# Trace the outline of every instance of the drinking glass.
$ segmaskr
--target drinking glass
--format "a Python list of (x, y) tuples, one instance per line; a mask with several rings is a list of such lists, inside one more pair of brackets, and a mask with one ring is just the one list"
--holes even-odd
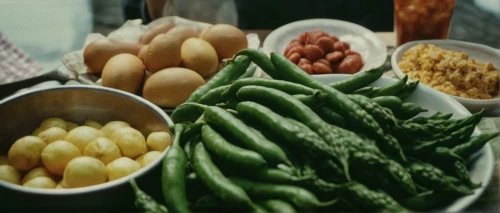
[(397, 36), (397, 47), (407, 42), (416, 40), (439, 39), (447, 39), (451, 22), (451, 19), (456, 2), (456, 0), (394, 0), (395, 29)]

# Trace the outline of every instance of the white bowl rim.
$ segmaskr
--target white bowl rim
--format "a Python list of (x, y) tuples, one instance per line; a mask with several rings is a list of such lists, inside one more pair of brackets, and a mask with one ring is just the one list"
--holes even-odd
[[(385, 47), (380, 49), (383, 51), (378, 52), (379, 55), (383, 55), (384, 60), (377, 61), (379, 62), (372, 67), (374, 68), (383, 66), (387, 59), (387, 47), (383, 41), (380, 37), (376, 35), (376, 33), (365, 27), (358, 24), (346, 21), (336, 19), (320, 18), (314, 18), (312, 19), (307, 19), (291, 22), (281, 26), (273, 30), (264, 40), (262, 46), (262, 51), (267, 54), (271, 51), (266, 48), (272, 40), (277, 40), (277, 36), (289, 28), (292, 28), (294, 25), (307, 24), (311, 22), (334, 22), (346, 26), (350, 28), (356, 28), (367, 33), (371, 34), (374, 39), (372, 39), (376, 42), (375, 45), (379, 45)], [(330, 74), (320, 74), (323, 75), (340, 75), (335, 73)], [(369, 68), (364, 71), (370, 70)], [(364, 72), (363, 70), (359, 72)]]
[[(63, 189), (50, 189), (30, 188), (0, 180), (0, 187), (4, 187), (12, 190), (30, 194), (48, 195), (53, 196), (65, 196), (70, 195), (92, 193), (113, 188), (123, 184), (127, 184), (132, 179), (136, 179), (148, 172), (154, 167), (161, 163), (168, 149), (167, 147), (161, 154), (159, 158), (145, 167), (125, 177), (101, 184), (86, 187)], [(59, 90), (84, 89), (93, 90), (99, 90), (104, 92), (111, 93), (129, 98), (151, 109), (157, 114), (169, 125), (174, 124), (170, 117), (160, 108), (152, 103), (141, 97), (127, 92), (116, 89), (93, 85), (59, 85), (42, 88), (35, 88), (12, 95), (0, 101), (0, 106), (20, 98), (31, 95), (48, 91)]]
[[(463, 211), (471, 205), (483, 194), (485, 190), (489, 185), (493, 176), (495, 166), (495, 162), (493, 150), (490, 143), (486, 143), (484, 147), (475, 154), (480, 153), (484, 156), (486, 161), (491, 162), (489, 167), (485, 168), (485, 176), (483, 177), (481, 187), (474, 190), (474, 194), (457, 198), (454, 202), (442, 209), (447, 212), (454, 212)], [(431, 93), (435, 93), (443, 99), (450, 103), (452, 103), (463, 112), (463, 113), (468, 116), (472, 114), (461, 104), (456, 100), (451, 97), (432, 88), (423, 84), (419, 84), (418, 88), (420, 88), (424, 91)], [(329, 76), (321, 75), (313, 76), (318, 79), (325, 78), (334, 78), (343, 79), (348, 77), (352, 77), (352, 75), (346, 74), (338, 74)], [(397, 79), (385, 76), (380, 77), (386, 80), (397, 81)], [(476, 125), (475, 133), (482, 134), (482, 132)], [(458, 203), (456, 202), (462, 199), (467, 199)]]
[[(430, 40), (420, 40), (408, 42), (396, 48), (391, 56), (391, 63), (392, 69), (398, 78), (402, 78), (405, 74), (401, 70), (398, 65), (397, 56), (401, 54), (402, 56), (402, 51), (407, 49), (410, 47), (415, 46), (419, 44), (429, 44), (438, 45), (444, 43), (458, 45), (468, 47), (473, 47), (497, 54), (500, 59), (500, 50), (490, 47), (486, 45), (469, 42), (449, 39), (432, 39)], [(500, 104), (500, 97), (489, 99), (475, 99), (465, 98), (457, 96), (447, 94), (440, 91), (436, 90), (459, 101), (459, 102), (474, 105), (481, 105)]]

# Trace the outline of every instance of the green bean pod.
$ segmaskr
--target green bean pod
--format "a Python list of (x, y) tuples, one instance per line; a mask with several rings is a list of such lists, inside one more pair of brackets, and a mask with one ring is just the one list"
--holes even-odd
[(209, 188), (213, 191), (215, 195), (221, 199), (226, 203), (237, 205), (241, 205), (246, 208), (250, 207), (251, 203), (250, 199), (244, 190), (230, 181), (230, 180), (226, 178), (213, 162), (209, 154), (202, 143), (198, 143), (195, 148), (193, 155), (193, 168), (199, 179)]
[(463, 143), (452, 148), (452, 152), (462, 157), (463, 158), (467, 158), (474, 153), (480, 150), (486, 143), (499, 135), (500, 133), (496, 132), (492, 133), (485, 133), (478, 136), (472, 137), (467, 141)]
[[(386, 133), (398, 127), (396, 119), (390, 110), (382, 107), (368, 98), (364, 96), (360, 95), (347, 95), (349, 99), (356, 103), (364, 109), (368, 113), (374, 117), (381, 124), (385, 127)], [(398, 140), (390, 134), (386, 134), (380, 139), (376, 140), (383, 151), (393, 155), (399, 156), (397, 157), (404, 162), (406, 158), (400, 145)]]
[(438, 138), (434, 140), (428, 141), (419, 141), (418, 140), (417, 145), (409, 147), (403, 148), (415, 152), (425, 152), (439, 146), (452, 147), (465, 140), (468, 139), (473, 132), (476, 126), (471, 124), (466, 126), (447, 135), (443, 135), (443, 137)]
[(240, 56), (247, 56), (254, 63), (258, 66), (266, 73), (274, 79), (282, 79), (281, 75), (277, 70), (269, 58), (266, 54), (256, 49), (252, 49), (248, 48), (243, 50), (242, 50), (235, 54), (233, 58), (234, 59), (235, 59)]
[(346, 95), (335, 89), (321, 83), (313, 78), (296, 65), (289, 61), (288, 59), (281, 55), (276, 53), (271, 53), (271, 60), (276, 68), (285, 79), (315, 89), (317, 89), (327, 94), (326, 102), (331, 106), (333, 110), (343, 117), (348, 120), (348, 123), (358, 126), (368, 134), (373, 136), (377, 139), (384, 139), (384, 132), (374, 118), (355, 103), (349, 99)]
[(130, 179), (129, 183), (134, 191), (135, 197), (136, 197), (134, 203), (136, 208), (144, 212), (159, 213), (168, 213), (168, 211), (166, 207), (162, 205), (157, 203), (154, 199), (139, 188), (136, 183), (134, 179)]
[(175, 124), (175, 131), (173, 143), (169, 148), (167, 152), (163, 161), (162, 168), (161, 185), (165, 203), (167, 208), (169, 211), (176, 212), (190, 212), (189, 208), (189, 204), (186, 193), (186, 185), (185, 183), (186, 171), (188, 160), (186, 154), (180, 145), (180, 141), (181, 135), (184, 130), (184, 125), (180, 124)]
[(346, 125), (345, 119), (341, 116), (329, 108), (327, 107), (319, 107), (321, 108), (317, 108), (313, 109), (315, 113), (319, 115), (323, 120), (333, 125), (340, 127), (345, 127)]
[(368, 85), (374, 82), (380, 78), (383, 74), (383, 70), (381, 66), (378, 68), (372, 69), (364, 72), (360, 72), (351, 76), (352, 77), (336, 82), (335, 82), (328, 84), (330, 86), (336, 89), (341, 92), (346, 93), (350, 93)]
[(368, 188), (362, 184), (354, 182), (349, 186), (346, 192), (346, 199), (351, 202), (361, 205), (364, 210), (371, 212), (376, 211), (403, 212), (408, 211), (391, 197), (382, 191), (373, 191)]
[(308, 87), (288, 81), (271, 79), (261, 78), (248, 78), (235, 81), (227, 90), (223, 92), (223, 96), (225, 100), (230, 100), (236, 98), (236, 94), (238, 90), (242, 87), (251, 85), (262, 86), (277, 89), (289, 94), (294, 95), (298, 94), (307, 95), (312, 95), (314, 92), (314, 90)]
[(336, 151), (325, 142), (319, 135), (308, 128), (306, 129), (300, 127), (292, 124), (288, 120), (264, 106), (254, 102), (245, 101), (237, 105), (237, 109), (239, 114), (242, 119), (255, 124), (273, 133), (273, 135), (282, 139), (283, 143), (287, 142), (306, 151), (319, 156), (330, 158), (336, 158)]
[(406, 74), (403, 78), (396, 82), (382, 87), (377, 91), (376, 92), (371, 94), (373, 96), (371, 97), (386, 96), (390, 96), (398, 93), (402, 89), (404, 88), (408, 79), (408, 77)]
[(222, 101), (223, 95), (222, 97), (223, 92), (231, 86), (232, 85), (224, 85), (212, 89), (210, 90), (197, 101), (197, 103), (208, 105), (214, 105)]
[[(194, 91), (188, 99), (186, 103), (192, 102), (197, 103), (201, 97), (211, 90), (218, 87), (231, 84), (235, 80), (244, 73), (251, 63), (248, 57), (243, 56), (234, 61), (225, 67), (221, 70), (209, 81), (205, 84)], [(180, 105), (173, 111), (170, 117), (176, 123), (188, 121), (194, 121), (199, 118), (202, 113), (195, 107), (188, 105)]]
[(359, 89), (355, 91), (354, 91), (351, 93), (346, 93), (349, 94), (356, 94), (363, 95), (369, 97), (370, 97), (370, 94), (375, 92), (380, 89), (378, 88), (380, 87), (364, 87)]
[(282, 200), (276, 199), (270, 199), (266, 200), (263, 200), (258, 202), (258, 204), (259, 204), (271, 212), (275, 213), (279, 212), (284, 213), (292, 213), (296, 212), (295, 208), (290, 204), (289, 203)]
[(370, 168), (374, 169), (374, 172), (381, 174), (387, 179), (391, 181), (391, 187), (401, 192), (401, 194), (410, 195), (416, 194), (416, 188), (411, 176), (401, 165), (394, 161), (389, 159), (382, 155), (378, 155), (375, 153), (357, 152), (352, 154), (351, 158), (354, 164), (358, 165), (363, 168)]
[(266, 182), (266, 183), (287, 184), (292, 184), (305, 181), (311, 179), (311, 177), (309, 176), (301, 177), (297, 177), (291, 174), (280, 169), (268, 168), (263, 168), (258, 171), (252, 175), (252, 178), (258, 181)]
[(318, 207), (322, 207), (329, 206), (335, 204), (338, 200), (333, 200), (325, 202), (320, 202), (314, 194), (307, 190), (303, 188), (291, 185), (280, 185), (249, 181), (241, 178), (232, 177), (230, 180), (237, 185), (243, 188), (250, 196), (255, 197), (261, 199), (281, 199), (294, 204), (298, 209), (305, 210), (312, 210)]
[(394, 114), (398, 119), (402, 119), (404, 120), (412, 118), (416, 116), (422, 112), (425, 112), (429, 110), (424, 109), (419, 105), (415, 103), (411, 102), (406, 102), (404, 103), (403, 103), (400, 109), (394, 112)]
[(264, 167), (267, 163), (261, 155), (253, 151), (247, 150), (234, 145), (230, 143), (222, 136), (217, 132), (209, 125), (204, 125), (202, 128), (202, 134), (203, 142), (209, 152), (224, 162), (241, 167), (247, 169), (256, 170)]
[(395, 110), (399, 110), (402, 107), (403, 103), (401, 99), (399, 97), (395, 96), (381, 96), (373, 98), (370, 100), (376, 103), (383, 107), (390, 109), (393, 113)]
[(293, 95), (294, 99), (295, 98), (307, 106), (311, 108), (318, 108), (322, 107), (324, 102), (321, 100), (325, 98), (323, 93), (317, 92), (313, 95)]
[(415, 91), (418, 86), (419, 82), (420, 81), (415, 81), (407, 84), (401, 89), (397, 95), (400, 99), (404, 101), (405, 100)]
[(445, 174), (443, 171), (437, 168), (430, 164), (418, 161), (412, 161), (409, 165), (407, 169), (411, 174), (414, 179), (418, 181), (425, 187), (430, 188), (436, 191), (440, 192), (444, 192), (451, 193), (455, 195), (468, 195), (474, 193), (470, 190), (455, 186)]
[(218, 107), (209, 106), (205, 108), (204, 112), (204, 116), (206, 121), (214, 125), (220, 129), (225, 131), (240, 142), (249, 149), (254, 151), (258, 153), (263, 156), (266, 161), (271, 162), (276, 164), (283, 163), (287, 165), (291, 165), (290, 161), (287, 157), (284, 151), (278, 146), (261, 135), (255, 134), (256, 133), (240, 120), (236, 118), (230, 113), (223, 109)]
[(254, 63), (252, 63), (245, 72), (241, 76), (237, 78), (237, 80), (240, 79), (249, 78), (253, 77), (254, 74), (257, 69), (257, 65)]
[[(349, 169), (347, 160), (348, 154), (344, 144), (336, 143), (338, 141), (334, 134), (332, 134), (330, 125), (324, 121), (308, 107), (298, 100), (283, 92), (275, 89), (258, 86), (244, 86), (237, 93), (238, 100), (247, 101), (252, 101), (262, 105), (271, 106), (273, 108), (281, 111), (288, 116), (292, 117), (307, 126), (313, 131), (317, 133), (326, 143), (331, 145), (332, 149), (327, 152), (333, 152), (332, 155), (341, 165), (345, 172), (346, 178), (349, 179)], [(316, 151), (320, 151), (322, 149), (317, 149)]]

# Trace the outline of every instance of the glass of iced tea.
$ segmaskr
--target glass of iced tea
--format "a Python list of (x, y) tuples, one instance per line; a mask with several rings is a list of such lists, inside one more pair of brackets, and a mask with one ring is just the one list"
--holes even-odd
[(456, 1), (457, 0), (394, 0), (395, 28), (397, 35), (397, 47), (407, 42), (416, 40), (437, 39), (447, 39), (449, 31), (452, 16)]

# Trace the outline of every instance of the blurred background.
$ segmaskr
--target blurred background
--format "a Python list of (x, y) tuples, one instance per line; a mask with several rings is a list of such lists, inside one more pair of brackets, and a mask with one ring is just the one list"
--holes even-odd
[[(35, 62), (41, 65), (46, 69), (53, 69), (59, 65), (61, 57), (69, 52), (81, 49), (86, 35), (93, 32), (105, 35), (121, 26), (125, 21), (122, 6), (122, 0), (75, 0), (71, 1), (65, 0), (0, 0), (0, 33), (7, 39), (33, 58)], [(458, 0), (453, 15), (450, 33), (450, 39), (463, 40), (487, 45), (496, 48), (500, 48), (500, 0)], [(197, 0), (177, 0), (175, 14), (181, 16), (190, 16), (196, 14), (199, 20), (209, 22), (222, 22), (237, 23), (235, 14), (214, 5), (213, 7), (205, 1)]]

